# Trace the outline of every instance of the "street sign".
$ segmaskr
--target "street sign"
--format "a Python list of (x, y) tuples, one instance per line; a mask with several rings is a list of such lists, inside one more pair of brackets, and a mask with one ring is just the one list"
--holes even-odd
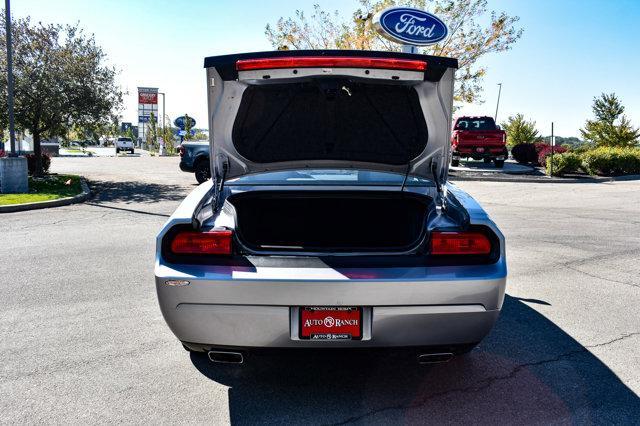
[(130, 122), (122, 122), (121, 125), (121, 130), (122, 132), (126, 132), (132, 128), (132, 123)]
[[(183, 130), (186, 128), (186, 116), (179, 116), (181, 117), (177, 117), (174, 121), (174, 124), (179, 128)], [(194, 118), (189, 116), (190, 122), (192, 128), (195, 127), (196, 121)]]
[(448, 29), (445, 23), (437, 17), (425, 11), (418, 9), (402, 7), (389, 8), (377, 13), (373, 19), (373, 24), (379, 34), (392, 41), (407, 45), (424, 46), (435, 44), (445, 39), (448, 34)]
[(187, 134), (186, 130), (182, 130), (178, 131), (178, 136), (185, 136)]

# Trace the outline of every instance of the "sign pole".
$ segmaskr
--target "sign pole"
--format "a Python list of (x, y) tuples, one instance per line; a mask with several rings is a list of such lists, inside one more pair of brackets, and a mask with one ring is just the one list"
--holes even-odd
[(494, 118), (494, 120), (497, 124), (497, 118), (498, 110), (500, 99), (501, 93), (502, 83), (498, 83), (499, 89), (498, 97), (497, 99), (496, 110)]
[(17, 156), (15, 136), (14, 107), (14, 82), (12, 66), (12, 36), (11, 27), (10, 4), (10, 0), (5, 0), (5, 6), (6, 38), (7, 62), (8, 100), (8, 111), (9, 129), (11, 152), (11, 156)]
[(554, 132), (554, 124), (552, 121), (551, 126), (551, 138), (550, 142), (551, 148), (551, 154), (550, 159), (551, 157), (550, 168), (550, 177), (553, 177), (553, 163), (554, 147), (555, 143)]

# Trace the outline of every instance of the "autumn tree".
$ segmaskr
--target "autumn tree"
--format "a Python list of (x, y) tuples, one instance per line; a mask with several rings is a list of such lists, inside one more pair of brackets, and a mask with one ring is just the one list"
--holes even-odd
[[(71, 127), (96, 128), (110, 124), (113, 112), (122, 106), (122, 92), (115, 82), (116, 69), (105, 65), (105, 53), (96, 43), (93, 36), (86, 35), (77, 25), (33, 24), (29, 18), (14, 19), (12, 28), (14, 59), (13, 63), (16, 125), (19, 130), (28, 130), (33, 137), (33, 147), (36, 158), (36, 175), (42, 175), (41, 140), (48, 137), (63, 136)], [(0, 48), (0, 92), (7, 93), (6, 71), (7, 65), (6, 50)], [(7, 43), (3, 12), (0, 27), (0, 45)], [(6, 109), (1, 109), (0, 116), (6, 113)], [(0, 117), (0, 124), (6, 120)]]
[(502, 128), (506, 131), (507, 137), (507, 145), (512, 147), (518, 144), (527, 143), (532, 143), (539, 139), (539, 134), (537, 130), (535, 121), (528, 121), (525, 119), (523, 114), (518, 114), (514, 116), (510, 116), (506, 121), (501, 124)]
[(193, 122), (191, 118), (186, 113), (184, 116), (184, 129), (186, 133), (185, 132), (184, 140), (185, 140), (189, 141), (193, 139), (193, 137), (191, 133), (191, 130), (193, 126)]
[(583, 139), (598, 146), (627, 147), (631, 147), (637, 145), (640, 138), (640, 130), (633, 127), (630, 121), (624, 114), (625, 108), (614, 93), (608, 94), (603, 93), (600, 97), (595, 97), (592, 109), (595, 116), (593, 120), (587, 120), (584, 129), (580, 129)]
[(379, 35), (372, 24), (372, 18), (378, 12), (389, 7), (402, 5), (429, 11), (442, 19), (450, 29), (448, 38), (434, 45), (420, 48), (420, 52), (425, 54), (458, 58), (460, 69), (456, 76), (455, 101), (460, 102), (478, 102), (486, 69), (478, 62), (488, 54), (508, 50), (522, 36), (522, 30), (517, 27), (519, 17), (487, 10), (487, 0), (360, 0), (360, 6), (349, 19), (345, 19), (337, 12), (327, 12), (318, 5), (314, 5), (312, 13), (308, 15), (297, 9), (293, 17), (281, 17), (274, 25), (268, 24), (265, 29), (266, 37), (275, 49), (343, 49), (400, 51), (402, 46)]

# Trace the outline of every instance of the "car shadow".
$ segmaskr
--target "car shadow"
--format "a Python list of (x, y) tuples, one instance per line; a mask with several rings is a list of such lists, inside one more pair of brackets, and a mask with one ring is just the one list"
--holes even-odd
[(188, 194), (189, 190), (179, 185), (168, 185), (134, 181), (97, 181), (93, 180), (88, 182), (92, 192), (92, 201), (97, 203), (104, 202), (145, 203), (153, 203), (159, 201), (182, 201)]
[[(192, 353), (191, 359), (195, 367), (209, 378), (228, 387), (230, 421), (235, 424), (280, 423), (340, 424), (349, 423), (420, 423), (439, 424), (462, 423), (499, 423), (504, 424), (527, 423), (577, 423), (614, 424), (635, 423), (640, 417), (640, 398), (591, 352), (542, 315), (519, 300), (507, 296), (498, 322), (492, 333), (472, 352), (444, 364), (420, 365), (406, 351), (383, 351), (364, 350), (356, 352), (330, 351), (320, 352), (296, 351), (282, 352), (277, 355), (250, 355), (243, 365), (212, 364), (204, 354)], [(619, 339), (599, 343), (595, 346), (604, 346)]]

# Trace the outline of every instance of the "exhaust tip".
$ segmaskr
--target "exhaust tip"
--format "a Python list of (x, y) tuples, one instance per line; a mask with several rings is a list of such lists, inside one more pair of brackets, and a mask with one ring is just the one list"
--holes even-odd
[(417, 358), (419, 364), (423, 364), (442, 363), (447, 362), (453, 358), (453, 353), (447, 352), (442, 353), (431, 353), (419, 354)]
[(208, 351), (208, 357), (211, 362), (217, 363), (238, 364), (242, 364), (244, 360), (242, 354), (237, 352), (221, 351)]

